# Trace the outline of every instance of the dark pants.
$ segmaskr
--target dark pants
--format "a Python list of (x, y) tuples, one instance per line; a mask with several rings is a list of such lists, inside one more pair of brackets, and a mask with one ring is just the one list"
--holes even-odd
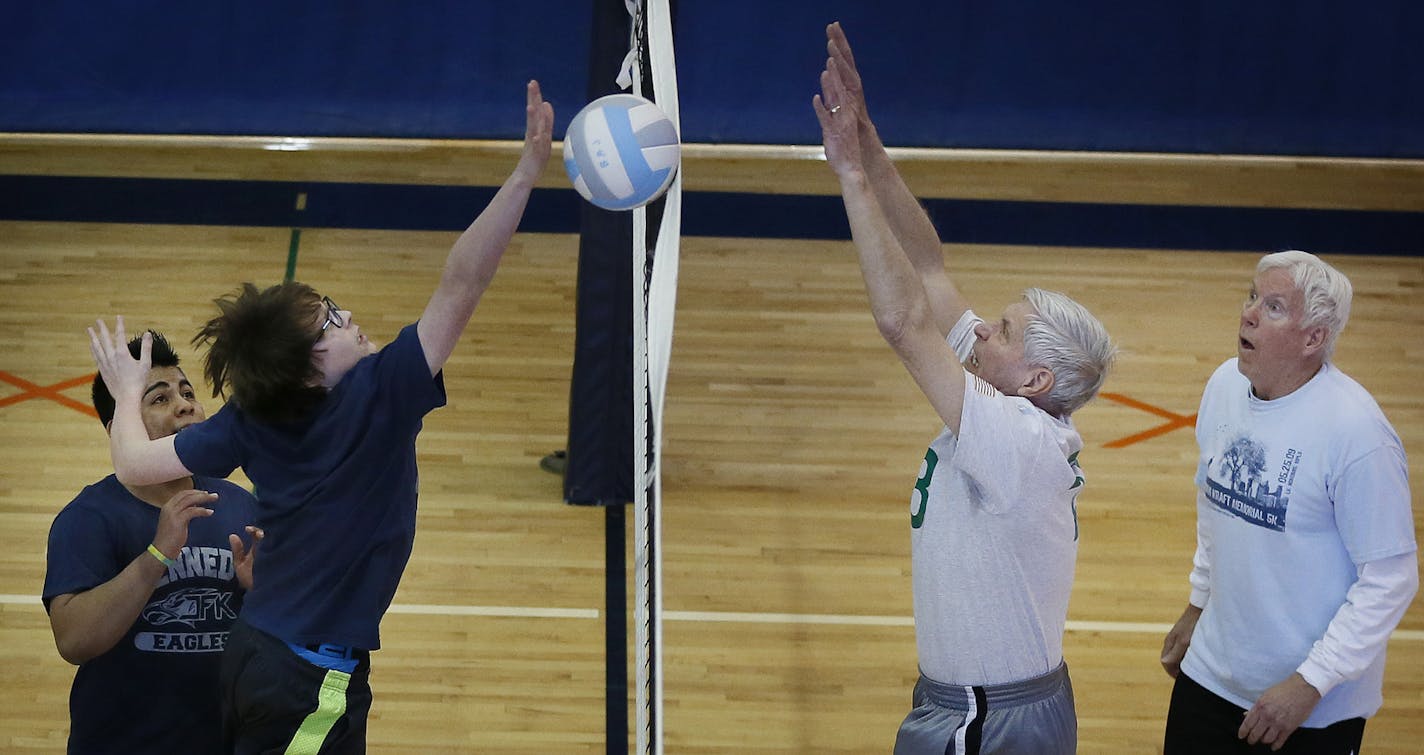
[[(1247, 711), (1214, 694), (1189, 678), (1183, 673), (1179, 673), (1172, 691), (1165, 732), (1164, 755), (1264, 755), (1273, 751), (1265, 744), (1251, 745), (1236, 736)], [(1365, 724), (1364, 717), (1340, 721), (1324, 728), (1299, 728), (1289, 736), (1277, 755), (1354, 755), (1359, 752)]]
[(359, 664), (353, 673), (348, 674), (319, 667), (296, 655), (285, 642), (252, 627), (239, 619), (233, 626), (222, 658), (220, 674), (224, 714), (223, 734), (227, 751), (240, 755), (258, 755), (292, 753), (339, 755), (365, 753), (366, 723), (372, 699), (369, 684), (369, 652), (358, 651)]

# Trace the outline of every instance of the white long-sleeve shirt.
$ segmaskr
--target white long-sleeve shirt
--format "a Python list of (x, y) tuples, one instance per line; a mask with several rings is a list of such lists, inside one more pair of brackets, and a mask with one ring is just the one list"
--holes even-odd
[(1386, 642), (1417, 591), (1418, 574), (1406, 460), (1397, 435), (1366, 390), (1329, 364), (1297, 391), (1270, 402), (1256, 399), (1233, 359), (1222, 365), (1207, 384), (1198, 418), (1198, 546), (1191, 575), (1191, 604), (1204, 608), (1181, 669), (1208, 689), (1246, 709), (1264, 692), (1297, 670), (1323, 697), (1304, 725), (1317, 728), (1348, 718), (1372, 715), (1381, 705)]

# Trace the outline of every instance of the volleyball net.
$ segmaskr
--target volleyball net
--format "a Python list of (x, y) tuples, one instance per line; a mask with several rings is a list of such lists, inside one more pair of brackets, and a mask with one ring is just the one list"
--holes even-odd
[[(661, 201), (633, 211), (633, 338), (634, 584), (635, 753), (660, 755), (663, 751), (661, 472), (662, 422), (673, 330), (680, 242), (682, 181), (680, 162), (674, 179)], [(657, 103), (681, 135), (670, 0), (624, 0), (632, 17), (629, 57), (619, 84), (631, 85), (633, 92)]]

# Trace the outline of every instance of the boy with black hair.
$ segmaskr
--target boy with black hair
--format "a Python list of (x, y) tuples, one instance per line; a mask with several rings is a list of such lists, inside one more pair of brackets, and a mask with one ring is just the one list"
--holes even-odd
[[(69, 753), (222, 752), (218, 661), (252, 578), (252, 552), (237, 533), (254, 520), (255, 502), (249, 492), (225, 480), (188, 476), (150, 485), (125, 485), (111, 475), (85, 489), (57, 515), (50, 531), (43, 599), (60, 656), (79, 667), (71, 689)], [(140, 413), (148, 438), (168, 437), (203, 420), (204, 410), (164, 336), (151, 334), (152, 367), (147, 372)], [(97, 375), (92, 386), (92, 402), (106, 429), (114, 417), (115, 401)], [(140, 354), (141, 338), (127, 344), (135, 358)], [(245, 530), (258, 540), (262, 532), (249, 525)]]

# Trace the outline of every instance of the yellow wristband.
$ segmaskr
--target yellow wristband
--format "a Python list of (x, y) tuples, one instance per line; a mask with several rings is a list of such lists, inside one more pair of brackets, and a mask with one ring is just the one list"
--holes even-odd
[(167, 567), (171, 567), (175, 566), (176, 562), (175, 560), (167, 557), (151, 543), (146, 550), (155, 558)]

